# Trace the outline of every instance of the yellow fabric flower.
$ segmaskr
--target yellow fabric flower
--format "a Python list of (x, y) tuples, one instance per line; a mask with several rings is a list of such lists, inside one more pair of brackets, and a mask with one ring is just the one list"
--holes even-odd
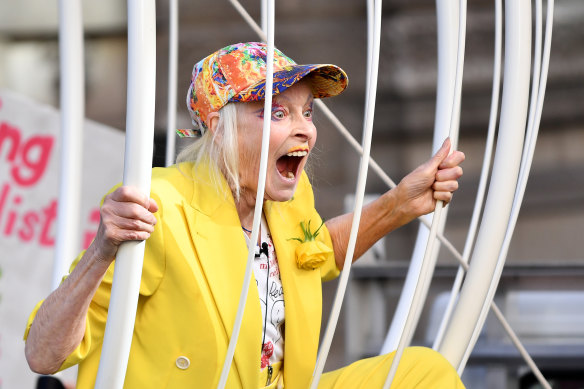
[(312, 241), (308, 241), (301, 244), (295, 249), (297, 265), (300, 269), (309, 270), (315, 269), (323, 265), (333, 254), (333, 250), (320, 241), (314, 240)]
[(321, 266), (334, 255), (333, 250), (322, 242), (314, 239), (318, 236), (320, 230), (324, 223), (324, 221), (315, 232), (311, 232), (310, 227), (310, 220), (306, 227), (303, 221), (300, 225), (305, 238), (291, 238), (291, 240), (296, 240), (301, 243), (295, 250), (297, 265), (300, 269), (309, 270), (315, 269)]

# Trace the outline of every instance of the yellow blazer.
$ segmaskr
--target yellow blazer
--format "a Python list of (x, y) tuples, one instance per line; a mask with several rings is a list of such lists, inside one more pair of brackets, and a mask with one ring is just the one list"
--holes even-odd
[[(125, 388), (216, 388), (232, 330), (244, 276), (247, 254), (247, 247), (231, 193), (224, 179), (213, 183), (206, 166), (185, 163), (175, 167), (153, 169), (152, 196), (159, 205), (155, 230), (147, 242), (135, 325), (125, 384)], [(310, 219), (312, 226), (319, 226), (322, 220), (315, 210), (312, 189), (304, 172), (293, 199), (287, 202), (265, 202), (264, 212), (277, 254), (284, 291), (285, 311), (284, 380), (286, 389), (307, 388), (315, 364), (321, 321), (322, 304), (321, 281), (339, 275), (333, 259), (317, 270), (302, 270), (296, 266), (295, 249), (299, 242), (288, 238), (303, 236), (299, 224)], [(258, 388), (262, 385), (259, 381), (262, 321), (259, 296), (256, 285), (251, 282), (241, 330), (227, 384), (228, 388)], [(98, 367), (113, 274), (113, 263), (91, 302), (85, 335), (80, 345), (63, 364), (62, 370), (79, 362), (78, 388), (93, 388)], [(317, 239), (332, 247), (329, 232), (323, 227)], [(34, 316), (34, 311), (29, 320), (29, 328)]]

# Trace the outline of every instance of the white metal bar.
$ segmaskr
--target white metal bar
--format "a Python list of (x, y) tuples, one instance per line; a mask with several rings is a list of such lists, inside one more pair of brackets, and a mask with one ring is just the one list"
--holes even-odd
[[(492, 157), (500, 94), (501, 72), (502, 34), (502, 0), (495, 0), (495, 40), (493, 76), (491, 103), (489, 122), (481, 173), (471, 220), (465, 243), (462, 257), (465, 263), (467, 263), (471, 253), (483, 205)], [(465, 270), (461, 265), (458, 269), (451, 291), (450, 297), (432, 348), (437, 350), (441, 344), (447, 324), (448, 324), (464, 278)]]
[[(536, 24), (534, 58), (534, 67), (530, 108), (529, 119), (527, 129), (526, 140), (523, 151), (520, 171), (509, 223), (506, 230), (504, 239), (495, 270), (495, 276), (488, 290), (487, 299), (492, 301), (494, 297), (499, 278), (502, 271), (525, 191), (536, 144), (545, 90), (551, 45), (551, 36), (553, 21), (553, 3), (548, 2), (545, 51), (543, 60), (541, 54), (541, 26), (542, 22), (541, 7), (541, 0), (535, 1), (536, 9)], [(545, 388), (551, 388), (533, 361), (530, 359), (526, 361), (536, 377)], [(482, 307), (481, 315), (470, 342), (474, 344), (480, 332), (480, 326), (485, 321), (488, 311), (488, 307)], [(463, 368), (470, 355), (471, 347), (467, 349), (459, 369)]]
[[(363, 155), (363, 149), (347, 129), (327, 106), (322, 100), (316, 100), (315, 103), (323, 113), (337, 129), (353, 148), (361, 155)], [(492, 302), (491, 306), (494, 313), (499, 320), (520, 353), (530, 366), (533, 362), (530, 363), (531, 358), (510, 326), (494, 302)], [(437, 237), (440, 241), (451, 253), (465, 271), (468, 270), (467, 260), (464, 260), (463, 256), (442, 233), (438, 232)], [(381, 168), (371, 157), (369, 163), (371, 168), (386, 185), (390, 188), (394, 188), (396, 184)], [(265, 42), (265, 36), (259, 28), (239, 3), (235, 0), (230, 0), (250, 25), (259, 35)], [(425, 218), (421, 217), (418, 220), (427, 227), (430, 228), (430, 224)]]
[[(344, 137), (357, 153), (363, 156), (363, 148), (354, 138), (349, 131), (326, 105), (322, 100), (315, 100), (315, 104), (330, 121), (340, 133)], [(370, 157), (369, 162), (370, 167), (386, 185), (390, 188), (396, 187), (396, 183), (392, 180), (374, 160)], [(454, 257), (459, 263), (463, 263), (463, 259), (462, 255), (442, 233), (438, 231), (437, 238)], [(419, 217), (418, 221), (430, 229), (430, 222), (423, 217)]]
[(265, 33), (267, 33), (267, 22), (268, 24), (267, 17), (267, 0), (261, 0), (261, 30)]
[(367, 176), (372, 135), (373, 129), (378, 73), (381, 26), (381, 0), (375, 0), (374, 4), (373, 19), (374, 27), (371, 35), (373, 40), (371, 54), (369, 76), (367, 80), (366, 108), (364, 122), (363, 147), (364, 152), (361, 160), (355, 195), (355, 206), (349, 240), (344, 263), (332, 308), (327, 326), (320, 349), (312, 379), (311, 389), (316, 389), (318, 385), (330, 347), (340, 312), (342, 302), (346, 289), (354, 252), (358, 231)]
[[(366, 56), (366, 88), (369, 88), (371, 75), (371, 65), (373, 46), (374, 22), (374, 0), (366, 0), (367, 26), (367, 51)], [(367, 110), (367, 100), (364, 107), (365, 113)], [(362, 131), (366, 131), (366, 127), (364, 125)], [(362, 136), (365, 134), (363, 132)]]
[(248, 253), (246, 269), (236, 317), (218, 385), (218, 389), (223, 389), (226, 384), (237, 342), (243, 318), (244, 311), (248, 294), (255, 254), (255, 243), (258, 239), (262, 210), (264, 201), (265, 185), (266, 178), (270, 135), (270, 128), (272, 113), (272, 104), (274, 64), (274, 32), (275, 28), (274, 15), (275, 4), (274, 0), (267, 0), (267, 42), (266, 73), (263, 128), (262, 139), (262, 146), (260, 158), (260, 166), (252, 231), (250, 241), (250, 245)]
[[(541, 76), (542, 54), (542, 0), (534, 0), (535, 8), (535, 40), (534, 47), (533, 68), (532, 83), (529, 110), (526, 138), (527, 142), (524, 150), (522, 165), (524, 160), (525, 162), (529, 154), (524, 152), (534, 148), (530, 146), (538, 139), (532, 137), (535, 130), (534, 124), (537, 108), (537, 102), (539, 94), (539, 84)], [(529, 171), (529, 166), (525, 166), (525, 170)]]
[[(504, 265), (508, 246), (514, 229), (516, 220), (523, 197), (523, 193), (527, 179), (525, 171), (529, 171), (528, 157), (533, 153), (535, 145), (533, 125), (536, 111), (536, 107), (541, 69), (541, 1), (536, 1), (536, 24), (535, 28), (534, 63), (528, 124), (527, 129), (520, 168), (518, 182), (514, 197), (510, 220), (506, 230), (503, 245), (498, 257), (495, 273), (495, 280), (491, 281), (491, 284), (487, 293), (487, 299), (493, 299), (497, 287), (499, 275)], [(479, 320), (476, 324), (470, 343), (474, 344), (480, 333), (480, 328), (479, 324), (486, 320), (486, 313), (483, 306)], [(468, 346), (459, 369), (462, 369), (470, 355), (472, 348)], [(536, 378), (539, 371), (536, 367)], [(548, 385), (546, 381), (544, 386)]]
[[(128, 0), (128, 74), (127, 119), (123, 185), (136, 187), (145, 194), (150, 194), (152, 152), (153, 148), (156, 62), (155, 49), (156, 35), (155, 4), (154, 0)], [(104, 340), (95, 388), (106, 389), (122, 388), (124, 381), (132, 338), (142, 269), (145, 241), (132, 241), (121, 244), (116, 257), (114, 276)]]
[(168, 76), (168, 88), (167, 111), (167, 123), (166, 152), (165, 165), (169, 166), (173, 164), (175, 160), (176, 148), (176, 109), (177, 81), (178, 53), (178, 0), (169, 0), (169, 53)]
[[(453, 111), (456, 71), (456, 63), (458, 43), (459, 7), (458, 1), (436, 1), (438, 41), (438, 68), (437, 93), (434, 134), (432, 150), (432, 155), (439, 149), (444, 139), (448, 136), (451, 125), (451, 116)], [(386, 354), (396, 349), (400, 338), (404, 330), (407, 316), (412, 303), (415, 288), (418, 281), (427, 244), (429, 235), (429, 228), (424, 224), (420, 224), (417, 237), (408, 271), (396, 310), (393, 317), (392, 322), (381, 350), (381, 354)], [(437, 231), (442, 233), (446, 222), (445, 211)], [(429, 225), (434, 215), (430, 214), (422, 217)], [(439, 245), (437, 245), (432, 254), (434, 262), (439, 252)], [(458, 127), (459, 108), (452, 124)]]
[(493, 172), (482, 223), (471, 262), (473, 266), (469, 270), (449, 326), (445, 334), (443, 343), (439, 350), (455, 367), (460, 366), (466, 347), (471, 341), (474, 324), (479, 318), (482, 307), (475, 302), (487, 300), (487, 292), (496, 267), (496, 262), (504, 237), (504, 231), (509, 219), (517, 180), (526, 119), (529, 84), (531, 33), (531, 6), (529, 0), (518, 0), (505, 3), (506, 16), (505, 25), (505, 75), (503, 89), (500, 127), (496, 153), (493, 166)]
[(244, 20), (261, 39), (264, 42), (266, 42), (267, 38), (261, 27), (257, 24), (241, 4), (236, 0), (229, 0), (232, 5), (240, 14)]
[[(516, 189), (511, 212), (512, 216), (506, 230), (503, 248), (499, 256), (497, 264), (497, 268), (501, 267), (501, 271), (506, 258), (505, 249), (505, 243), (509, 243), (514, 227), (513, 215), (519, 210), (522, 201), (521, 188), (521, 183), (525, 174), (525, 170), (530, 168), (525, 164), (531, 149), (534, 149), (535, 141), (533, 140), (534, 122), (539, 85), (539, 81), (541, 74), (541, 37), (542, 33), (541, 22), (541, 0), (535, 0), (536, 12), (535, 35), (532, 84), (527, 127), (519, 174), (518, 185)], [(471, 342), (475, 343), (480, 333), (481, 328), (478, 324), (486, 319), (486, 313), (482, 311), (480, 318), (474, 329)], [(498, 282), (491, 282), (487, 296), (494, 295)], [(468, 346), (463, 359), (463, 364), (466, 364), (472, 350), (472, 348)]]
[[(547, 381), (529, 354), (517, 336), (514, 332), (509, 324), (504, 318), (502, 313), (498, 307), (491, 301), (490, 308), (491, 310), (497, 317), (512, 341), (533, 373), (544, 389), (552, 389), (551, 385)], [(460, 375), (462, 371), (459, 367)], [(468, 356), (465, 357), (468, 359)]]
[(443, 207), (441, 202), (438, 202), (434, 212), (434, 220), (431, 226), (428, 243), (421, 268), (419, 278), (414, 290), (411, 306), (405, 321), (403, 332), (400, 338), (383, 389), (389, 389), (397, 372), (401, 358), (406, 348), (410, 343), (415, 329), (415, 325), (420, 315), (427, 293), (435, 264), (431, 258), (434, 247), (435, 237), (440, 224), (439, 222)]
[(60, 119), (60, 137), (61, 141), (60, 164), (59, 203), (57, 213), (57, 222), (56, 243), (51, 284), (52, 291), (57, 288), (63, 276), (67, 274), (69, 265), (74, 258), (79, 249), (79, 245), (81, 186), (81, 177), (85, 96), (84, 79), (84, 57), (82, 5), (80, 0), (59, 0), (59, 11), (60, 91), (61, 114)]
[[(387, 378), (384, 385), (384, 389), (389, 389), (397, 372), (400, 360), (406, 347), (410, 344), (411, 340), (425, 301), (435, 266), (437, 256), (433, 256), (434, 245), (436, 241), (437, 232), (441, 224), (441, 218), (443, 210), (443, 201), (437, 201), (433, 219), (423, 260), (418, 283), (415, 288), (411, 307), (407, 317), (403, 333), (399, 341), (398, 346), (393, 358)], [(450, 118), (450, 125), (451, 151), (457, 149), (458, 139), (458, 118), (460, 107), (464, 61), (466, 30), (466, 0), (460, 0), (459, 7), (458, 39), (457, 50), (455, 83), (453, 97), (452, 112)]]
[[(354, 150), (362, 156), (363, 154), (363, 148), (331, 110), (326, 105), (322, 100), (315, 100), (315, 104), (325, 117), (333, 124)], [(235, 8), (261, 39), (265, 42), (265, 35), (237, 0), (229, 0)], [(390, 188), (396, 187), (396, 184), (370, 156), (369, 161), (370, 167), (385, 184)], [(462, 255), (447, 239), (440, 231), (436, 236), (440, 241), (451, 253), (457, 261), (462, 262)], [(429, 228), (431, 224), (421, 216), (418, 220)]]
[(555, 0), (547, 0), (546, 21), (546, 27), (543, 52), (542, 63), (541, 77), (537, 105), (537, 110), (534, 124), (535, 128), (539, 129), (545, 94), (549, 67), (549, 63), (551, 51), (551, 46), (553, 26), (554, 10), (554, 4)]
[[(539, 379), (540, 375), (543, 378), (539, 370), (516, 334), (512, 328), (503, 315), (501, 311), (493, 300), (490, 305), (491, 310), (495, 316), (499, 321), (512, 342), (528, 365), (532, 370), (538, 379)], [(460, 266), (462, 267), (464, 271), (468, 271), (469, 267), (467, 263), (460, 262)], [(543, 381), (541, 379), (540, 381), (545, 388), (548, 388), (543, 382), (547, 383), (544, 378)]]
[[(511, 232), (513, 231), (518, 215), (520, 205), (522, 201), (530, 168), (531, 166), (540, 123), (547, 82), (551, 45), (553, 22), (554, 0), (548, 0), (547, 5), (545, 40), (543, 52), (543, 56), (541, 59), (542, 64), (541, 68), (534, 119), (532, 123), (532, 130), (531, 143), (526, 162), (526, 169), (524, 173), (520, 178), (519, 189), (520, 187), (518, 206), (512, 211), (511, 222)], [(534, 374), (543, 387), (547, 389), (551, 389), (551, 385), (546, 380), (541, 372), (522, 346), (518, 348)], [(507, 252), (511, 237), (510, 233), (504, 244), (504, 248), (501, 256), (506, 257)], [(540, 8), (541, 10), (541, 0), (538, 0)], [(540, 60), (539, 56), (536, 56), (536, 61)], [(526, 353), (529, 357), (524, 357)]]
[[(352, 135), (349, 131), (336, 116), (326, 105), (322, 100), (315, 100), (315, 104), (322, 113), (327, 118), (347, 141), (352, 148), (361, 156), (363, 155), (363, 147), (359, 143)], [(369, 160), (369, 164), (371, 168), (386, 185), (390, 188), (396, 187), (396, 183), (391, 179), (375, 161), (370, 156)]]
[[(354, 149), (358, 154), (363, 155), (363, 149), (359, 143), (354, 138), (349, 131), (326, 105), (322, 100), (316, 100), (315, 104), (331, 122)], [(395, 183), (371, 157), (369, 163), (370, 167), (389, 188), (397, 187)], [(442, 233), (438, 231), (437, 238), (461, 265), (464, 263), (462, 255)], [(423, 224), (429, 229), (431, 225), (430, 223), (425, 217), (419, 217), (418, 221)]]

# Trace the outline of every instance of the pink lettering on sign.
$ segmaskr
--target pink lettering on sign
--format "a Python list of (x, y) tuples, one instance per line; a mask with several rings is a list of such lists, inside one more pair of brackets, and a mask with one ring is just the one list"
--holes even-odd
[[(15, 188), (9, 183), (3, 183), (0, 188), (0, 236), (13, 237), (27, 243), (34, 243), (44, 247), (51, 247), (55, 245), (55, 230), (57, 215), (57, 199), (50, 199), (47, 204), (41, 206), (37, 209), (24, 209), (23, 200), (21, 195), (15, 192)], [(95, 237), (100, 220), (99, 206), (91, 209), (88, 217), (89, 227), (83, 232), (82, 243), (82, 248), (87, 249)]]
[[(39, 184), (46, 172), (50, 161), (55, 141), (55, 136), (48, 134), (35, 134), (29, 135), (17, 126), (5, 121), (0, 121), (0, 166), (10, 175), (0, 180), (0, 236), (16, 239), (25, 243), (38, 245), (44, 247), (51, 247), (55, 245), (55, 234), (57, 214), (57, 198), (45, 198), (41, 204), (32, 204), (26, 200), (28, 191), (39, 191), (43, 190)], [(87, 220), (89, 225), (82, 233), (82, 242), (83, 248), (87, 248), (95, 237), (100, 219), (99, 207), (90, 210)], [(0, 110), (4, 107), (0, 98)]]
[(55, 242), (53, 231), (56, 220), (57, 212), (57, 199), (50, 200), (48, 204), (38, 209), (22, 210), (22, 197), (18, 194), (13, 194), (13, 189), (9, 183), (5, 183), (0, 189), (0, 234), (9, 237), (18, 237), (21, 241), (26, 242), (34, 241), (43, 246), (53, 246)]
[(90, 211), (89, 218), (89, 222), (95, 226), (95, 228), (90, 230), (86, 230), (84, 236), (82, 249), (87, 249), (95, 237), (97, 232), (97, 227), (100, 221), (100, 210), (98, 206)]
[(39, 242), (42, 246), (54, 246), (55, 242), (54, 236), (51, 235), (52, 225), (56, 221), (57, 211), (57, 200), (52, 200), (49, 205), (42, 210), (43, 215), (44, 215)]
[(11, 164), (10, 172), (13, 179), (20, 186), (27, 187), (36, 184), (46, 171), (54, 143), (54, 137), (51, 135), (36, 135), (32, 136), (27, 139), (23, 139), (21, 130), (17, 127), (4, 122), (0, 123), (0, 156)]

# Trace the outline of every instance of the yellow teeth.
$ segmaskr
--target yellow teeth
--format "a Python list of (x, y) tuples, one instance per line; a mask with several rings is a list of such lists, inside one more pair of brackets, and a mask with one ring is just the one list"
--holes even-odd
[(288, 172), (287, 174), (287, 178), (292, 179), (296, 178), (295, 177), (294, 173), (292, 172)]
[(290, 157), (302, 157), (307, 155), (309, 153), (305, 150), (301, 150), (303, 151), (295, 151), (287, 153), (286, 155)]

